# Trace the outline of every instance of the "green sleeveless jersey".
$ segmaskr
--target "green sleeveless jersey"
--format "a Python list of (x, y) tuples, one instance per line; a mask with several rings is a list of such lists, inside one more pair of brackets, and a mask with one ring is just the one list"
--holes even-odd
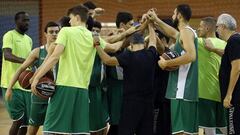
[[(36, 60), (34, 65), (36, 69), (40, 67), (47, 55), (47, 51), (45, 47), (46, 46), (41, 46), (39, 52), (39, 57), (37, 61)], [(34, 95), (32, 97), (32, 102), (34, 103), (43, 104), (47, 104), (48, 103), (48, 99), (44, 99)]]
[(39, 52), (39, 57), (35, 64), (36, 67), (39, 68), (43, 62), (47, 55), (47, 49), (46, 51), (45, 46), (41, 46)]
[[(184, 65), (180, 65), (178, 69), (169, 73), (168, 88), (167, 86), (166, 98), (171, 99), (183, 99), (189, 101), (198, 101), (198, 59), (197, 57), (195, 61)], [(174, 51), (176, 51), (179, 55), (183, 55), (185, 52), (181, 45), (180, 39), (180, 35), (179, 35), (176, 41), (176, 43), (174, 47)], [(191, 27), (187, 26), (186, 29), (190, 29), (194, 34), (194, 41), (196, 54), (197, 54), (197, 50), (198, 44), (197, 34), (195, 32)]]
[(90, 87), (95, 87), (101, 85), (102, 82), (104, 77), (104, 65), (103, 65), (101, 60), (98, 54), (96, 54), (95, 58), (92, 72), (90, 82)]

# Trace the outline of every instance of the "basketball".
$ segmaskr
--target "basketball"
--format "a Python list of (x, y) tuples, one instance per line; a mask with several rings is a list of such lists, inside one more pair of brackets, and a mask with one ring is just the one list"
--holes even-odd
[(51, 70), (47, 72), (44, 76), (45, 77), (50, 78), (48, 79), (54, 80), (54, 75), (52, 71)]
[[(161, 56), (166, 60), (174, 59), (180, 56), (179, 55), (177, 52), (176, 52), (169, 49), (168, 50), (164, 52)], [(179, 66), (174, 66), (176, 67), (166, 67), (165, 70), (169, 71), (173, 71), (179, 68)]]
[(34, 73), (32, 71), (26, 70), (24, 71), (20, 74), (20, 75), (18, 79), (18, 81), (21, 87), (25, 89), (30, 89), (31, 87), (30, 83), (29, 82), (29, 81), (32, 77)]
[(41, 97), (42, 98), (47, 99), (53, 95), (55, 91), (55, 84), (53, 80), (45, 76), (46, 77), (41, 78), (38, 83), (36, 87), (37, 92), (37, 96)]

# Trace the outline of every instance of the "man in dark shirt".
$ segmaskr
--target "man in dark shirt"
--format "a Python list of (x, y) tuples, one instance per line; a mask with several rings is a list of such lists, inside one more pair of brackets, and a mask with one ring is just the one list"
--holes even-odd
[(113, 66), (120, 65), (123, 69), (124, 84), (123, 93), (123, 101), (122, 105), (121, 116), (119, 126), (119, 135), (134, 135), (134, 133), (137, 135), (153, 135), (153, 94), (154, 96), (153, 87), (155, 69), (157, 62), (158, 58), (156, 48), (156, 36), (154, 31), (152, 25), (149, 25), (149, 42), (148, 49), (144, 49), (144, 37), (139, 33), (134, 33), (130, 39), (130, 50), (127, 50), (120, 54), (114, 57), (108, 55), (98, 46), (96, 46), (99, 55), (104, 63), (108, 65)]
[(218, 17), (217, 26), (217, 31), (219, 35), (219, 37), (227, 42), (227, 44), (223, 54), (220, 68), (219, 77), (221, 93), (222, 98), (224, 107), (228, 108), (229, 112), (228, 119), (229, 119), (228, 124), (228, 134), (231, 135), (240, 135), (240, 77), (239, 79), (240, 71), (240, 35), (237, 33), (235, 31), (237, 27), (236, 21), (231, 15), (227, 14), (223, 14)]

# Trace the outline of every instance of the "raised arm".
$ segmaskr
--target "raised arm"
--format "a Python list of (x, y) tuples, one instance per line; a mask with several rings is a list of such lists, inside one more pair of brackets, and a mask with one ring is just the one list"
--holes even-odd
[(139, 27), (133, 27), (135, 26), (132, 27), (125, 31), (119, 34), (108, 37), (105, 38), (105, 41), (109, 43), (115, 43), (122, 40), (127, 36), (133, 33), (138, 30), (137, 28)]
[(177, 39), (177, 37), (179, 33), (176, 29), (170, 26), (157, 17), (157, 16), (154, 10), (149, 10), (148, 13), (148, 18), (157, 24), (156, 27), (158, 27), (169, 37), (174, 38), (172, 39)]
[(114, 53), (121, 49), (123, 42), (124, 41), (119, 41), (117, 42), (112, 44), (108, 43), (106, 43), (106, 45), (104, 49), (105, 52), (110, 53)]
[(115, 66), (119, 65), (118, 60), (117, 61), (116, 57), (112, 57), (110, 56), (105, 52), (104, 51), (98, 44), (96, 47), (98, 55), (99, 55), (104, 64), (111, 66)]
[(153, 25), (151, 24), (148, 25), (149, 33), (149, 43), (148, 48), (152, 46), (156, 48), (156, 34), (153, 28)]

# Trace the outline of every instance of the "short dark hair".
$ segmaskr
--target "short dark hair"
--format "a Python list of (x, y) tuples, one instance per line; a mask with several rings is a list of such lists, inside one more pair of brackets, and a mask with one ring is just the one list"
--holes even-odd
[(88, 1), (82, 4), (89, 9), (93, 9), (97, 8), (95, 4), (91, 1)]
[(181, 13), (181, 14), (185, 20), (189, 21), (191, 17), (192, 13), (190, 6), (187, 4), (181, 4), (177, 6), (177, 12)]
[(204, 17), (206, 18), (202, 18), (201, 21), (202, 21), (208, 26), (212, 29), (211, 30), (215, 31), (216, 27), (216, 19), (213, 17)]
[(59, 26), (56, 22), (52, 21), (51, 21), (47, 23), (44, 29), (44, 32), (47, 33), (47, 29), (50, 27), (59, 27)]
[(95, 27), (101, 29), (102, 27), (101, 23), (97, 21), (94, 21), (93, 27)]
[(129, 42), (133, 44), (144, 44), (144, 38), (142, 34), (138, 32), (135, 33), (130, 36), (130, 41)]
[(60, 18), (59, 23), (61, 27), (67, 27), (71, 26), (69, 22), (70, 20), (71, 19), (67, 16), (62, 16), (64, 17)]
[(77, 5), (79, 6), (75, 6), (69, 9), (67, 13), (68, 17), (70, 14), (77, 15), (79, 15), (81, 19), (82, 22), (86, 22), (88, 18), (88, 10), (85, 6), (81, 5)]
[(122, 23), (126, 24), (133, 19), (133, 17), (131, 13), (127, 12), (118, 12), (116, 19), (116, 25), (119, 29), (120, 25), (120, 23)]
[(16, 22), (19, 18), (21, 14), (22, 15), (28, 14), (24, 11), (21, 11), (16, 13), (14, 18)]

